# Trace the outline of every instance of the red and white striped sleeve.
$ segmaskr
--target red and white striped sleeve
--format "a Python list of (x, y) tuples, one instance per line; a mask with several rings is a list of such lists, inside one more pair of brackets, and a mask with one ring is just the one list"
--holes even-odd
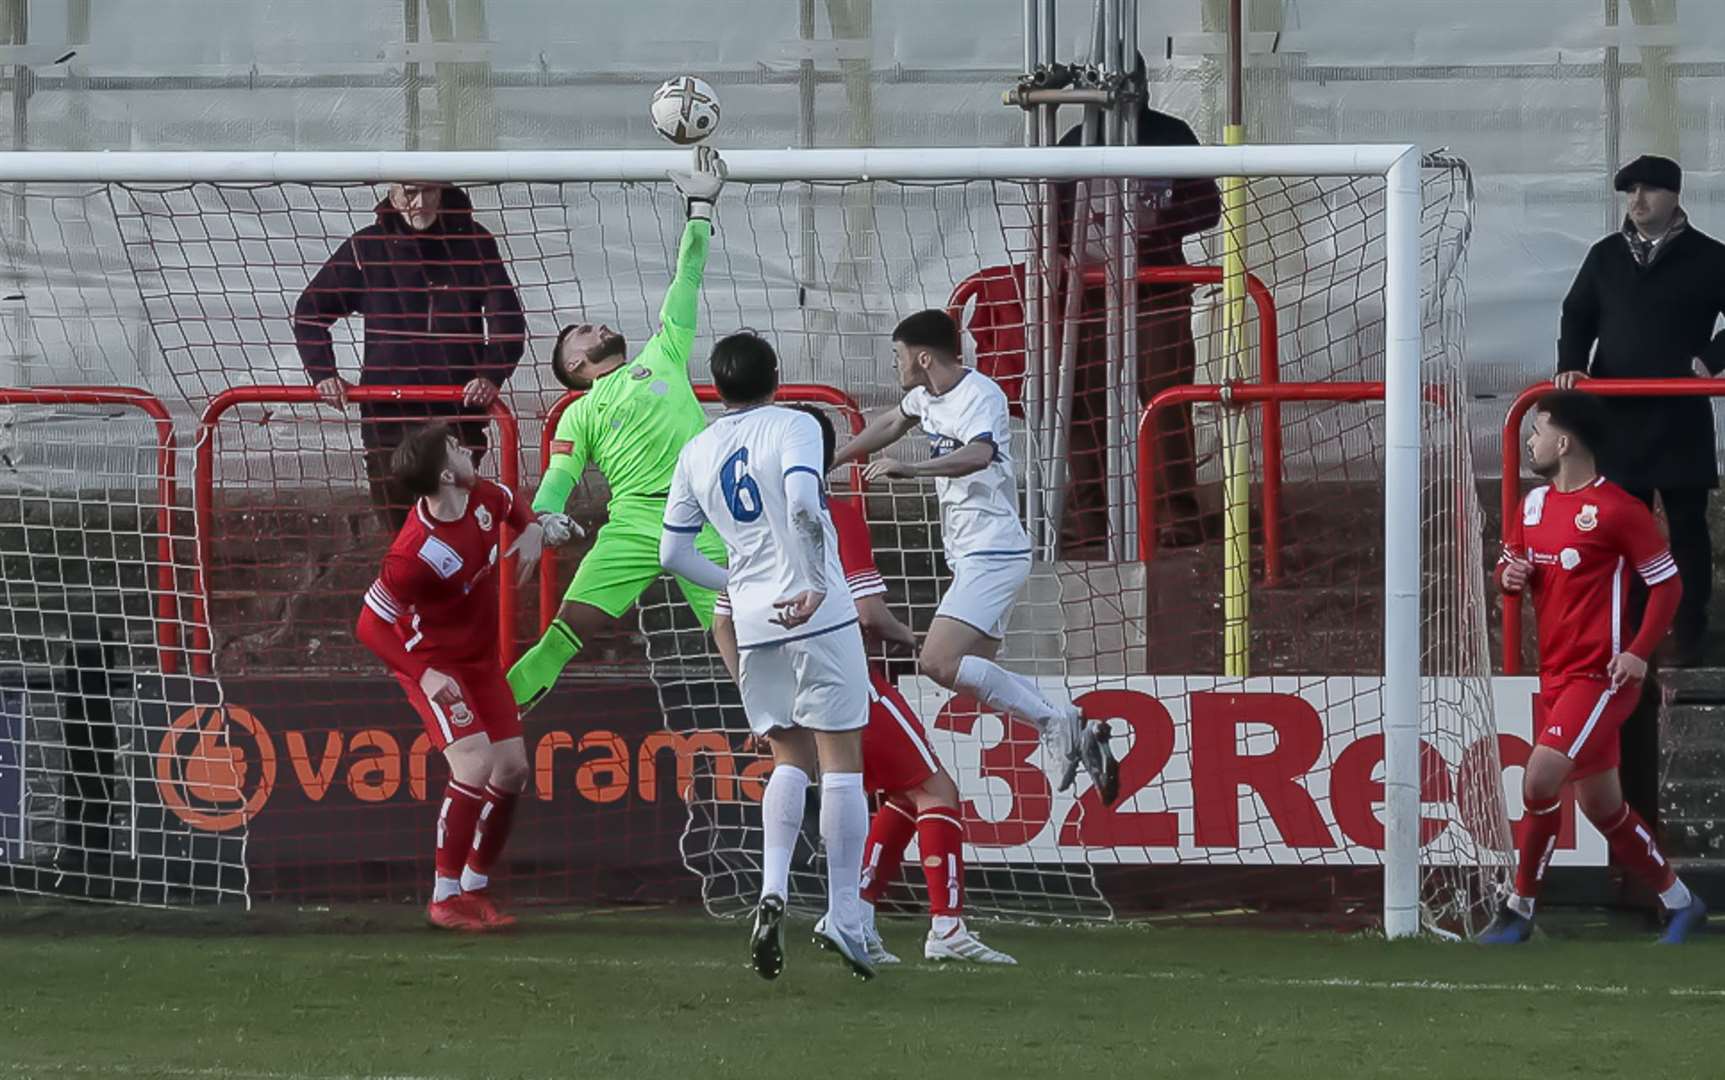
[(1634, 566), (1636, 571), (1647, 585), (1654, 586), (1676, 577), (1678, 571), (1665, 536), (1652, 512), (1631, 495), (1622, 499), (1625, 507), (1619, 534), (1620, 549)]
[(852, 597), (857, 599), (885, 593), (887, 588), (875, 562), (871, 538), (860, 500), (846, 497), (833, 497), (828, 502), (835, 528), (840, 559)]
[(365, 606), (385, 622), (393, 625), (411, 612), (416, 601), (419, 588), (417, 576), (411, 566), (392, 551), (386, 558), (379, 575), (366, 592), (364, 599)]

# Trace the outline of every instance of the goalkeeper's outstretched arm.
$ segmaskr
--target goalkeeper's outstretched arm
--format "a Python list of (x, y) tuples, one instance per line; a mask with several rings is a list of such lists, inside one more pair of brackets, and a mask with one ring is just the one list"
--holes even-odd
[(711, 218), (716, 200), (725, 183), (726, 168), (717, 151), (710, 147), (696, 147), (693, 171), (686, 173), (673, 173), (671, 177), (685, 200), (687, 220), (680, 242), (675, 272), (662, 304), (660, 315), (661, 332), (670, 348), (687, 364), (697, 326), (699, 292), (702, 282), (712, 234)]

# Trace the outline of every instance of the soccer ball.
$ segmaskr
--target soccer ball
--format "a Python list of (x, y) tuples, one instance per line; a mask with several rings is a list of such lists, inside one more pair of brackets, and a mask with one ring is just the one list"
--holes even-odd
[(652, 121), (657, 131), (668, 140), (679, 145), (690, 145), (704, 140), (717, 129), (720, 119), (720, 103), (711, 86), (700, 78), (684, 75), (667, 80), (653, 94), (650, 107)]

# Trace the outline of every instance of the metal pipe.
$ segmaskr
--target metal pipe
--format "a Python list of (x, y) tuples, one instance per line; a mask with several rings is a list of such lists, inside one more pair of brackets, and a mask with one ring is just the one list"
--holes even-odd
[[(1116, 180), (1103, 185), (1104, 333), (1104, 385), (1117, 389), (1123, 365), (1122, 345), (1125, 281), (1122, 276), (1123, 242), (1121, 206), (1126, 180)], [(1120, 561), (1128, 556), (1120, 544), (1125, 533), (1123, 515), (1127, 468), (1120, 453), (1125, 443), (1121, 404), (1116, 391), (1105, 394), (1104, 443), (1102, 457), (1105, 478), (1106, 550), (1111, 561)], [(1120, 75), (1120, 0), (1098, 0), (1101, 13), (1100, 66), (1105, 79), (1111, 81)], [(1116, 98), (1100, 116), (1100, 141), (1110, 147), (1120, 142), (1121, 126)]]
[[(1123, 316), (1122, 363), (1117, 400), (1122, 419), (1122, 474), (1129, 476), (1137, 456), (1137, 428), (1133, 422), (1136, 412), (1147, 403), (1140, 400), (1139, 281), (1139, 196), (1142, 180), (1122, 181), (1122, 230), (1123, 234), (1122, 271), (1124, 305)], [(1138, 55), (1138, 0), (1122, 0), (1122, 65), (1135, 72)], [(1123, 558), (1139, 549), (1137, 518), (1138, 484), (1129, 482), (1123, 486)], [(1125, 115), (1121, 127), (1121, 146), (1135, 146), (1139, 129), (1138, 116), (1147, 104), (1142, 97), (1134, 96), (1120, 106)], [(1136, 87), (1140, 95), (1146, 91), (1143, 85)]]
[[(1042, 474), (1045, 484), (1045, 557), (1051, 561), (1058, 555), (1061, 501), (1054, 478), (1053, 448), (1055, 431), (1059, 423), (1058, 364), (1055, 348), (1061, 259), (1058, 232), (1058, 194), (1054, 184), (1045, 180), (1040, 183), (1043, 234), (1039, 237), (1043, 275), (1041, 286), (1041, 308), (1036, 312), (1041, 340), (1042, 416), (1039, 446), (1047, 461)], [(1040, 0), (1039, 34), (1043, 65), (1051, 66), (1057, 62), (1057, 0)], [(1052, 102), (1040, 106), (1041, 142), (1046, 148), (1058, 145), (1058, 103)]]
[(1032, 108), (1043, 105), (1078, 104), (1096, 107), (1109, 107), (1118, 96), (1108, 89), (1094, 88), (1036, 89), (1016, 87), (1003, 93), (1003, 104), (1023, 108)]
[[(1029, 250), (1024, 260), (1025, 274), (1022, 304), (1025, 338), (1025, 370), (1021, 393), (1025, 417), (1026, 437), (1025, 516), (1033, 548), (1042, 551), (1044, 530), (1042, 489), (1045, 466), (1040, 436), (1043, 399), (1040, 386), (1043, 375), (1041, 297), (1044, 275), (1041, 257), (1046, 184), (1036, 184), (1028, 200)], [(1024, 24), (1024, 69), (1026, 76), (1036, 71), (1041, 61), (1039, 0), (1023, 0)], [(1040, 145), (1041, 113), (1032, 108), (1024, 112), (1024, 146), (1031, 148)]]

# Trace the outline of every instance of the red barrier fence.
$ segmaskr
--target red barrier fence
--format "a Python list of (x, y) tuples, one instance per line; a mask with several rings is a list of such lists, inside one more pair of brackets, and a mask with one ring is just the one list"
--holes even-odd
[[(322, 399), (313, 385), (232, 387), (213, 398), (202, 414), (195, 449), (194, 478), (194, 512), (197, 525), (197, 576), (192, 667), (197, 674), (209, 674), (213, 666), (206, 599), (208, 576), (213, 565), (214, 451), (215, 426), (223, 414), (234, 407), (251, 404), (316, 404)], [(459, 403), (464, 393), (461, 387), (429, 386), (396, 387), (380, 386), (354, 386), (346, 390), (349, 402), (426, 402)], [(487, 411), (499, 430), (498, 458), (501, 482), (519, 494), (520, 476), (520, 441), (517, 420), (501, 400), (495, 400)], [(499, 568), (503, 585), (499, 592), (500, 648), (505, 665), (514, 661), (513, 619), (515, 606), (514, 589), (510, 586), (514, 560), (505, 555)], [(505, 523), (500, 533), (501, 549), (507, 552), (512, 539)]]

